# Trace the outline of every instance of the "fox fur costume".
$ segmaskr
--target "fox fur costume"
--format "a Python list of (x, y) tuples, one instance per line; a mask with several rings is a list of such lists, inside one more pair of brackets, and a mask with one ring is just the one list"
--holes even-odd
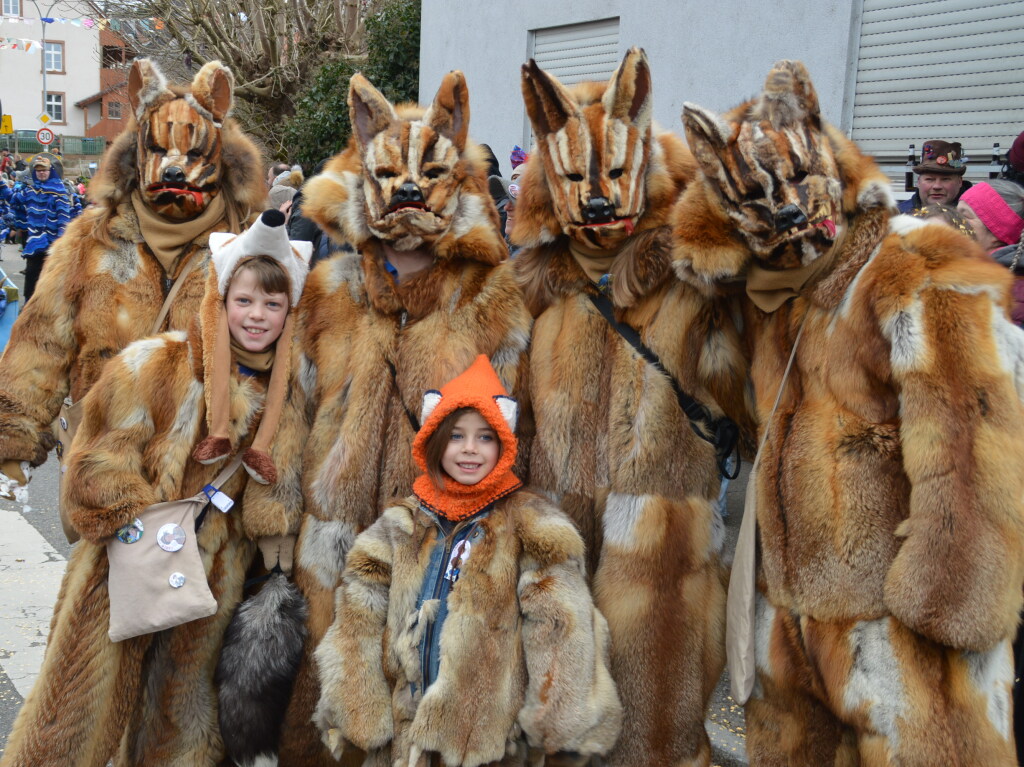
[(1024, 336), (1008, 319), (1010, 275), (953, 228), (894, 215), (887, 178), (849, 140), (822, 120), (812, 82), (801, 62), (781, 61), (768, 75), (763, 94), (722, 116), (688, 103), (683, 114), (687, 137), (704, 177), (685, 191), (675, 212), (675, 270), (702, 289), (737, 278), (756, 290), (767, 269), (776, 283), (785, 272), (795, 275), (772, 307), (745, 306), (757, 407), (763, 431), (799, 328), (804, 327), (792, 371), (762, 454), (756, 485), (760, 551), (755, 636), (757, 680), (746, 711), (751, 765), (917, 767), (1016, 764), (1011, 732), (1013, 668), (1010, 653), (1024, 585), (1024, 477), (1019, 470), (1024, 460)]
[(634, 327), (682, 388), (715, 412), (743, 413), (745, 366), (727, 305), (676, 279), (671, 269), (668, 218), (673, 202), (696, 174), (695, 162), (678, 137), (653, 131), (650, 69), (644, 52), (632, 48), (607, 84), (586, 83), (569, 90), (531, 61), (523, 67), (523, 95), (538, 142), (521, 183), (512, 242), (523, 246), (515, 261), (528, 305), (535, 316), (530, 362), (530, 384), (536, 424), (530, 482), (554, 498), (577, 524), (587, 546), (596, 604), (609, 622), (612, 639), (612, 670), (624, 707), (623, 733), (609, 759), (613, 765), (709, 765), (711, 747), (703, 727), (706, 703), (722, 670), (725, 595), (719, 555), (723, 540), (723, 524), (711, 505), (720, 487), (714, 447), (694, 433), (666, 376), (642, 359), (593, 306), (587, 296), (599, 290), (582, 265), (593, 261), (611, 275), (610, 297), (620, 320)]
[[(214, 352), (226, 286), (241, 256), (225, 247), (214, 258), (224, 280), (211, 265), (198, 317), (188, 332), (174, 331), (135, 342), (109, 363), (84, 402), (84, 417), (66, 461), (68, 469), (62, 496), (71, 520), (84, 539), (74, 547), (62, 584), (41, 673), (17, 719), (2, 762), (5, 767), (49, 765), (104, 766), (113, 755), (117, 767), (216, 767), (224, 757), (213, 678), (223, 635), (238, 602), (255, 547), (252, 541), (267, 524), (246, 510), (243, 495), (248, 474), (243, 465), (220, 489), (237, 502), (227, 514), (209, 507), (197, 540), (218, 609), (215, 615), (160, 632), (111, 643), (108, 637), (109, 615), (107, 541), (149, 505), (191, 496), (212, 481), (225, 465), (195, 461), (194, 450), (211, 428), (211, 382), (217, 369)], [(228, 386), (227, 436), (233, 452), (245, 454), (262, 420), (267, 384), (259, 377), (242, 376), (232, 364)], [(292, 280), (291, 313), (301, 292), (306, 264), (295, 258), (279, 258)], [(267, 211), (280, 218), (278, 239), (287, 248), (283, 214)], [(156, 530), (145, 530), (142, 539), (151, 541)]]
[[(594, 607), (586, 581), (583, 542), (569, 519), (546, 499), (526, 489), (511, 471), (517, 452), (517, 404), (502, 387), (482, 354), (468, 370), (436, 391), (426, 391), (412, 454), (421, 473), (414, 483), (414, 494), (391, 508), (355, 540), (337, 595), (335, 621), (315, 653), (323, 691), (314, 719), (339, 757), (350, 742), (395, 764), (423, 767), (439, 760), (450, 767), (477, 767), (484, 764), (523, 765), (528, 747), (535, 756), (568, 751), (580, 757), (606, 753), (614, 744), (621, 722), (621, 708), (608, 668), (607, 622)], [(446, 477), (440, 485), (428, 477), (428, 442), (444, 420), (462, 408), (473, 408), (487, 423), (501, 448), (488, 475), (469, 486)], [(482, 454), (469, 446), (470, 460)]]
[[(187, 330), (196, 315), (205, 287), (209, 231), (240, 230), (251, 212), (261, 210), (266, 190), (260, 177), (261, 161), (256, 148), (228, 116), (232, 106), (233, 74), (218, 62), (210, 62), (198, 72), (189, 88), (170, 87), (152, 62), (141, 58), (132, 65), (128, 88), (132, 114), (129, 124), (103, 158), (99, 173), (89, 186), (93, 206), (73, 221), (53, 247), (35, 294), (16, 322), (0, 365), (0, 460), (42, 463), (55, 441), (50, 427), (67, 395), (78, 403), (99, 377), (107, 362), (134, 340), (150, 334), (169, 286), (198, 251), (200, 260), (179, 291), (167, 316), (166, 329)], [(178, 237), (180, 250), (163, 265), (147, 242), (132, 202), (133, 194), (168, 227), (195, 234)]]
[[(488, 355), (508, 392), (525, 401), (526, 357), (531, 321), (512, 273), (487, 184), (486, 168), (477, 146), (468, 139), (469, 101), (464, 75), (456, 71), (446, 75), (430, 107), (392, 106), (361, 74), (352, 77), (349, 100), (354, 136), (348, 148), (333, 158), (305, 188), (304, 212), (335, 239), (353, 244), (358, 253), (340, 253), (316, 266), (307, 283), (297, 332), (302, 355), (279, 432), (300, 450), (274, 452), (279, 481), (268, 489), (260, 514), (269, 520), (305, 505), (296, 551), (294, 578), (310, 604), (306, 659), (298, 675), (282, 739), (281, 764), (302, 767), (335, 764), (310, 719), (320, 694), (312, 653), (334, 619), (334, 596), (348, 551), (356, 535), (373, 523), (393, 499), (408, 496), (416, 473), (409, 450), (416, 429), (410, 423), (424, 392), (454, 378), (480, 354)], [(433, 264), (397, 284), (385, 269), (384, 246), (430, 254)], [(529, 434), (528, 413), (523, 428)]]

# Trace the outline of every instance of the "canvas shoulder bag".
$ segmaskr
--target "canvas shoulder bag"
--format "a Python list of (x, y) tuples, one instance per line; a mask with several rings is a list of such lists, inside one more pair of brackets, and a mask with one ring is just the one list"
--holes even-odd
[(109, 637), (113, 642), (160, 631), (214, 614), (219, 607), (209, 587), (197, 540), (202, 520), (210, 504), (226, 513), (233, 503), (220, 489), (241, 466), (241, 452), (202, 491), (186, 499), (157, 503), (146, 508), (132, 523), (122, 528), (106, 545), (109, 565), (108, 584), (110, 621)]
[[(71, 396), (66, 396), (63, 402), (57, 420), (53, 423), (52, 428), (57, 441), (55, 450), (60, 464), (58, 474), (58, 509), (63, 531), (68, 542), (72, 544), (79, 540), (80, 536), (71, 523), (64, 504), (61, 499), (61, 487), (63, 475), (66, 470), (64, 455), (69, 449), (82, 419), (82, 400), (73, 403)], [(150, 335), (155, 335), (160, 332), (174, 298), (180, 290), (185, 278), (193, 269), (198, 262), (203, 251), (200, 249), (195, 253), (176, 279), (169, 291), (154, 324)]]
[(744, 509), (729, 582), (726, 611), (726, 655), (732, 697), (741, 705), (746, 703), (752, 692), (756, 675), (755, 629), (757, 553), (757, 480), (761, 455), (790, 373), (806, 320), (806, 312), (800, 325), (773, 407), (766, 423), (748, 479), (745, 496)]

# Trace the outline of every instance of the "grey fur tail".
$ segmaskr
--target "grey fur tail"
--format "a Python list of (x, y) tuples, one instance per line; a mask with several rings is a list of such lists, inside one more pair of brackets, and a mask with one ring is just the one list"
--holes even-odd
[(259, 593), (245, 600), (238, 608), (227, 629), (215, 676), (219, 699), (219, 724), (228, 757), (239, 767), (272, 767), (276, 764), (282, 724), (301, 657), (306, 634), (305, 623), (308, 608), (297, 587), (282, 574), (274, 573)]

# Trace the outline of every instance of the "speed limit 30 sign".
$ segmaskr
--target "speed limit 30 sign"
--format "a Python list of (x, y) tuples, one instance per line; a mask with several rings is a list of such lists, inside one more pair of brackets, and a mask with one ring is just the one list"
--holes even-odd
[(52, 130), (44, 127), (38, 130), (36, 134), (36, 138), (39, 143), (43, 145), (50, 145), (54, 140), (55, 136)]

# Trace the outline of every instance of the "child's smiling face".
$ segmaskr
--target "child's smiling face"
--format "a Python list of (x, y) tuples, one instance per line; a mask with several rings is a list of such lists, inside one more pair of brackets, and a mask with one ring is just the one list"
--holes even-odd
[(484, 479), (494, 468), (498, 460), (500, 452), (500, 444), (494, 430), (476, 410), (462, 414), (456, 421), (441, 461), (442, 469), (456, 481), (465, 485), (474, 485)]
[(244, 266), (234, 274), (227, 292), (226, 307), (229, 331), (234, 341), (249, 352), (262, 352), (269, 348), (281, 335), (290, 305), (287, 293), (266, 293), (259, 286), (255, 274)]

